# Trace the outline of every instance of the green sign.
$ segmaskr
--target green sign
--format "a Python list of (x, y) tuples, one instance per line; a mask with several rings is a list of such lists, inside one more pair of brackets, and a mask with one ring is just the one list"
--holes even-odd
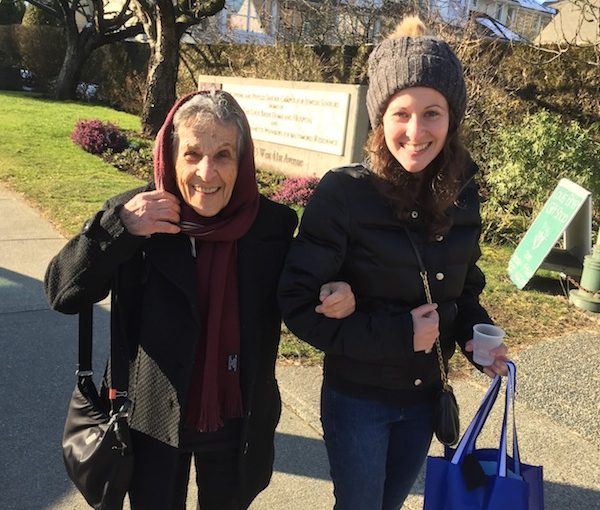
[(584, 204), (591, 200), (589, 191), (566, 179), (561, 179), (555, 189), (515, 250), (509, 262), (508, 273), (514, 284), (520, 289), (524, 287), (538, 269)]

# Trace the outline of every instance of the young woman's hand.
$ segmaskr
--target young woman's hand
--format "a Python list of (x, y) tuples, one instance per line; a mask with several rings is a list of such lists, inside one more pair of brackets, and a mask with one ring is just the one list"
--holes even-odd
[(349, 284), (345, 282), (329, 282), (321, 286), (319, 296), (320, 304), (316, 306), (315, 311), (324, 315), (329, 318), (341, 319), (350, 315), (355, 311), (356, 305), (355, 297)]
[(430, 352), (439, 334), (439, 316), (437, 312), (437, 304), (424, 304), (410, 311), (412, 316), (413, 324), (413, 347), (415, 352), (423, 351)]
[[(489, 354), (494, 360), (491, 365), (483, 367), (483, 372), (491, 378), (493, 378), (497, 375), (506, 376), (508, 373), (508, 369), (506, 363), (508, 360), (507, 356), (508, 348), (503, 342), (501, 345), (489, 351)], [(465, 351), (469, 352), (473, 352), (473, 340), (466, 341)]]

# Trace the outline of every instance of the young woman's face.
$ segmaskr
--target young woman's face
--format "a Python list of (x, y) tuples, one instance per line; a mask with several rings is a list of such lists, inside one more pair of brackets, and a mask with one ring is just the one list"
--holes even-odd
[(448, 103), (445, 97), (434, 89), (426, 87), (412, 87), (397, 92), (390, 101), (382, 119), (386, 144), (391, 153), (404, 169), (410, 173), (418, 173), (424, 170), (437, 156), (441, 151), (444, 145), (448, 134), (450, 117)]
[(192, 125), (183, 125), (178, 128), (178, 136), (179, 140), (175, 160), (176, 179), (178, 187), (185, 202), (189, 205), (200, 215), (206, 217), (212, 217), (219, 213), (230, 201), (238, 172), (237, 147), (238, 132), (235, 123), (225, 124), (212, 120), (205, 119), (200, 124)]

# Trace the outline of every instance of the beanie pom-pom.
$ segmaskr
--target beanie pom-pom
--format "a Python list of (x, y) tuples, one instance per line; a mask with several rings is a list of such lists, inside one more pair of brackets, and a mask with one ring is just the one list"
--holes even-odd
[(404, 37), (419, 37), (428, 35), (426, 26), (418, 16), (407, 16), (397, 26), (395, 30), (388, 37), (388, 39), (396, 39)]

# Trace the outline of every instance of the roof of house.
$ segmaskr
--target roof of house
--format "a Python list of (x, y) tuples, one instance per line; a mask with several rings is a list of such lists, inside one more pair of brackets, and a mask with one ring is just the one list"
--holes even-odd
[(553, 8), (536, 1), (537, 0), (512, 0), (513, 2), (518, 4), (522, 7), (527, 9), (541, 11), (539, 12), (544, 12), (550, 14), (556, 14), (557, 10)]
[(526, 38), (513, 31), (497, 20), (488, 16), (475, 16), (475, 21), (486, 29), (491, 33), (490, 35), (513, 42), (524, 42)]

